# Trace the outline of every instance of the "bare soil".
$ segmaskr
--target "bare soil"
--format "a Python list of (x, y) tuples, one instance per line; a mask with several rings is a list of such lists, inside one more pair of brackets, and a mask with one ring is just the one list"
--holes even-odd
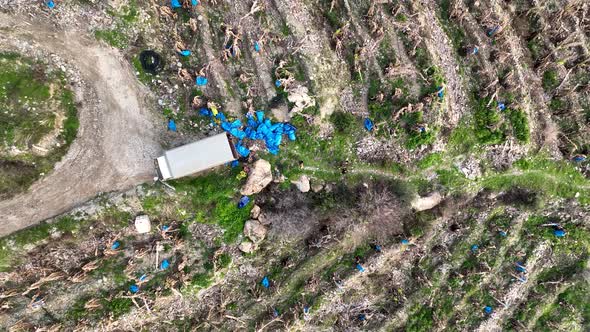
[(56, 31), (42, 22), (25, 17), (16, 17), (0, 13), (0, 48), (18, 49), (24, 41), (47, 54), (53, 54), (64, 59), (81, 73), (82, 83), (73, 87), (76, 95), (80, 125), (77, 138), (62, 161), (57, 164), (53, 172), (33, 185), (27, 192), (12, 199), (0, 202), (0, 215), (2, 219), (0, 237), (67, 211), (102, 192), (119, 191), (149, 180), (154, 174), (152, 160), (161, 149), (157, 140), (161, 130), (153, 126), (153, 115), (148, 107), (149, 93), (136, 79), (130, 67), (114, 49), (104, 46), (74, 30)]

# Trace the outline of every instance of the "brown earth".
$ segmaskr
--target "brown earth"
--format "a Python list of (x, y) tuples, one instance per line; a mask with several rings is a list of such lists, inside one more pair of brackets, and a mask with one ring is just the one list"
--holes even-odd
[(0, 203), (0, 237), (67, 211), (102, 192), (123, 190), (151, 179), (154, 174), (152, 159), (161, 151), (157, 139), (161, 130), (154, 127), (152, 119), (154, 115), (148, 107), (149, 93), (136, 79), (130, 67), (116, 50), (102, 45), (74, 30), (57, 31), (42, 22), (23, 17), (15, 17), (0, 13), (0, 49), (16, 49), (23, 43), (31, 43), (33, 47), (49, 54), (54, 54), (65, 60), (80, 72), (83, 83), (74, 87), (77, 102), (80, 125), (78, 136), (61, 162), (57, 164), (53, 172), (31, 186), (27, 192)]

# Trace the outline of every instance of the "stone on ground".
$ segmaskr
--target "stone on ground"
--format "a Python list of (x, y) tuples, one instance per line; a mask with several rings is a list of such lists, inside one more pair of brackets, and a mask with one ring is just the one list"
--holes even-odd
[(431, 209), (438, 205), (442, 200), (442, 197), (440, 193), (436, 192), (424, 197), (417, 196), (412, 200), (411, 205), (414, 210), (419, 211), (423, 211)]
[(246, 183), (241, 190), (241, 195), (250, 195), (258, 193), (264, 189), (272, 180), (272, 175), (271, 166), (269, 162), (265, 160), (261, 159), (253, 163), (252, 167), (247, 180)]
[(302, 175), (298, 180), (294, 181), (291, 182), (296, 185), (299, 190), (304, 193), (309, 192), (311, 188), (309, 179), (306, 175)]
[(249, 238), (252, 242), (257, 243), (261, 242), (265, 237), (268, 229), (257, 220), (248, 220), (245, 225), (244, 230), (244, 235)]

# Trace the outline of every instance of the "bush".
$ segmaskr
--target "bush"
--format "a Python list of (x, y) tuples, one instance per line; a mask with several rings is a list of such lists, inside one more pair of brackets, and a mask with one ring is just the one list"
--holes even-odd
[(355, 127), (359, 125), (355, 116), (349, 113), (341, 112), (335, 112), (330, 116), (330, 120), (334, 126), (336, 131), (339, 133), (349, 133), (353, 131)]
[(510, 120), (515, 138), (522, 143), (528, 143), (530, 135), (527, 115), (523, 111), (519, 110), (508, 110), (508, 116)]
[(553, 69), (552, 69), (545, 71), (543, 75), (542, 83), (545, 90), (551, 90), (557, 87), (559, 83), (558, 78), (557, 71)]

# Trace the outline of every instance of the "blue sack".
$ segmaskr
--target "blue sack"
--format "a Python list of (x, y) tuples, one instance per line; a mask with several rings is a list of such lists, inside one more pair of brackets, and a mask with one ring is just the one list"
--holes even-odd
[(196, 79), (196, 85), (199, 86), (204, 86), (208, 83), (208, 79), (206, 77), (202, 76), (198, 76)]
[(203, 107), (201, 109), (200, 107), (199, 113), (204, 116), (212, 116), (212, 112), (208, 109)]
[(356, 269), (360, 272), (365, 272), (365, 270), (362, 266), (361, 264), (357, 264), (356, 267)]
[(268, 277), (266, 276), (262, 279), (261, 284), (263, 287), (268, 289), (270, 286), (270, 282)]
[(225, 116), (222, 112), (218, 112), (218, 115), (217, 113), (216, 118), (222, 121), (226, 121), (226, 117)]
[(264, 119), (264, 111), (259, 111), (261, 110), (257, 111), (256, 112), (256, 116), (259, 123), (262, 123)]
[(238, 204), (238, 208), (240, 208), (240, 209), (244, 207), (248, 204), (250, 200), (248, 196), (242, 196), (239, 201)]
[(254, 43), (254, 50), (257, 52), (259, 52), (261, 48), (260, 47), (259, 43), (256, 41)]
[(493, 308), (489, 306), (487, 306), (484, 308), (484, 312), (487, 314), (491, 314), (493, 310)]
[(168, 129), (171, 131), (176, 132), (177, 128), (174, 120), (173, 119), (169, 119), (168, 125)]
[(53, 9), (55, 6), (55, 4), (53, 0), (50, 0), (46, 2), (47, 7), (51, 9)]
[(564, 230), (556, 229), (557, 230), (553, 230), (555, 231), (553, 232), (556, 237), (565, 237), (566, 233)]
[(199, 4), (198, 0), (191, 0), (192, 7), (193, 6), (197, 6)]
[(374, 126), (373, 122), (369, 118), (365, 118), (364, 123), (364, 125), (367, 131), (372, 131), (372, 130)]
[(137, 293), (139, 290), (139, 286), (138, 286), (135, 284), (134, 284), (129, 287), (129, 291), (132, 293)]
[(226, 121), (224, 121), (221, 123), (221, 127), (224, 131), (229, 132), (230, 132), (232, 128), (231, 127), (230, 123)]
[(165, 259), (161, 262), (160, 267), (161, 270), (166, 270), (170, 265), (169, 261)]
[(474, 245), (471, 246), (471, 251), (475, 253), (479, 248), (479, 246), (474, 244)]
[(181, 52), (180, 50), (180, 55), (184, 56), (186, 57), (191, 55), (191, 51), (189, 50), (182, 50)]
[(120, 242), (118, 241), (116, 241), (112, 244), (111, 249), (111, 250), (115, 250), (119, 248), (120, 246)]
[(174, 8), (181, 8), (182, 6), (179, 0), (171, 0), (171, 7)]
[(281, 87), (282, 84), (280, 79), (278, 79), (275, 81), (275, 85), (277, 88)]

